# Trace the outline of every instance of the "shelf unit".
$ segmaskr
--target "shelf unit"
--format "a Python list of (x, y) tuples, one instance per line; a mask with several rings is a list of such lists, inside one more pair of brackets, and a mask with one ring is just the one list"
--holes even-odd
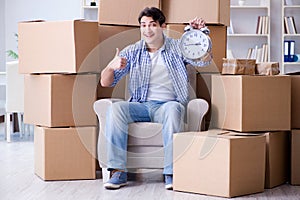
[[(300, 72), (300, 25), (299, 27), (300, 19), (300, 0), (292, 0), (286, 1), (288, 0), (282, 0), (282, 52), (282, 68), (281, 70), (283, 74), (296, 72)], [(294, 53), (299, 55), (298, 61), (296, 62), (285, 62), (284, 59), (284, 41), (287, 41), (285, 40), (290, 40), (295, 41), (295, 49)], [(297, 34), (287, 34), (285, 30), (285, 22), (284, 17), (288, 17), (286, 16), (292, 16), (294, 17)], [(289, 4), (289, 3), (289, 2), (293, 4)]]
[[(247, 58), (248, 52), (250, 48), (255, 49), (262, 48), (264, 44), (267, 44), (267, 49), (266, 47), (267, 55), (265, 61), (270, 61), (270, 0), (251, 0), (245, 1), (245, 5), (239, 5), (239, 0), (231, 0), (230, 12), (231, 24), (228, 28), (227, 47), (227, 52), (232, 54), (233, 58)], [(265, 23), (268, 31), (264, 34), (257, 34), (258, 24), (258, 20), (259, 16), (268, 16), (268, 21)], [(257, 59), (257, 63), (261, 61), (261, 59)], [(233, 33), (229, 32), (232, 27)], [(228, 53), (227, 57), (230, 57)]]
[[(82, 18), (87, 19), (85, 20), (97, 21), (98, 19), (98, 8), (99, 0), (95, 1), (91, 0), (82, 0), (81, 13)], [(91, 6), (91, 2), (96, 2), (96, 6)]]

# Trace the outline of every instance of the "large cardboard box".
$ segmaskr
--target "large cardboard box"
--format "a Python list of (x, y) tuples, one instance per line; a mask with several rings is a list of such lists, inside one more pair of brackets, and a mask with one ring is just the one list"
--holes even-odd
[(291, 108), (291, 80), (289, 76), (264, 76), (230, 75), (223, 76), (221, 75), (214, 75), (212, 78), (212, 117), (213, 127), (238, 131), (242, 132), (265, 131), (271, 131), (290, 130)]
[(291, 129), (296, 129), (300, 128), (300, 75), (291, 75), (291, 82), (292, 80), (291, 87), (291, 91), (292, 89), (291, 96)]
[(51, 74), (53, 75), (42, 74), (44, 75), (25, 75), (24, 106), (24, 123), (39, 125), (49, 127), (58, 127), (81, 126), (93, 126), (97, 125), (97, 120), (95, 112), (93, 110), (93, 104), (96, 99), (98, 76), (97, 74), (73, 75)]
[[(222, 70), (223, 62), (222, 58), (226, 57), (227, 39), (227, 30), (226, 26), (208, 25), (208, 27), (210, 30), (210, 36), (212, 43), (212, 49), (213, 59), (211, 64), (207, 66), (203, 67), (198, 67), (195, 69), (199, 72), (221, 72)], [(184, 32), (184, 27), (187, 25), (181, 24), (168, 24), (166, 30), (166, 34), (170, 37), (179, 39)]]
[(264, 135), (248, 135), (221, 130), (209, 130), (205, 132), (188, 132), (175, 134), (173, 139), (174, 145), (174, 152), (173, 156), (174, 164), (174, 175), (173, 186), (174, 190), (218, 196), (227, 197), (231, 197), (260, 192), (264, 191), (265, 167), (265, 157), (266, 139)]
[(290, 183), (293, 185), (300, 185), (300, 147), (300, 130), (293, 129), (291, 133), (291, 179)]
[(50, 128), (35, 126), (34, 133), (34, 159), (35, 174), (42, 178), (44, 180), (63, 180), (86, 179), (96, 179), (96, 135), (97, 137), (96, 127), (87, 127), (65, 128)]
[(190, 20), (195, 18), (196, 16), (201, 17), (209, 24), (220, 24), (224, 25), (229, 26), (230, 22), (230, 0), (212, 0), (208, 1), (202, 0), (188, 0), (184, 1), (180, 0), (162, 0), (162, 9), (166, 17), (167, 23), (186, 23)]
[[(114, 57), (116, 53), (116, 48), (119, 48), (120, 51), (127, 46), (136, 42), (140, 40), (140, 30), (138, 27), (122, 26), (99, 25), (99, 38), (100, 44), (99, 42), (100, 62), (100, 70), (103, 70)], [(116, 98), (125, 98), (125, 77), (114, 87), (102, 87), (100, 83), (98, 84), (97, 91), (97, 97), (98, 99), (111, 97)]]
[(71, 20), (67, 21), (43, 21), (21, 22), (18, 25), (18, 32), (19, 68), (19, 72), (24, 74), (35, 73), (69, 73), (92, 72), (99, 72), (99, 53), (97, 49), (97, 46), (99, 42), (98, 33), (98, 23), (89, 21), (79, 20)]
[(266, 169), (265, 184), (265, 188), (272, 188), (278, 186), (287, 182), (288, 181), (289, 171), (289, 162), (290, 154), (289, 152), (290, 148), (289, 142), (290, 144), (290, 132), (288, 131), (281, 131), (279, 132), (269, 132), (265, 133), (267, 142), (266, 149), (267, 153), (266, 154)]
[(138, 17), (140, 13), (144, 8), (149, 7), (155, 7), (160, 8), (160, 0), (102, 0), (99, 4), (98, 18), (98, 22), (101, 24), (107, 24), (126, 25), (139, 26)]

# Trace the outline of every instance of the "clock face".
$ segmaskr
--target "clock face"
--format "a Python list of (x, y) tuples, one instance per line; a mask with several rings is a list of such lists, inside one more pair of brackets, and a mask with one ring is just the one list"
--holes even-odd
[(191, 30), (193, 31), (188, 31), (184, 33), (181, 39), (180, 46), (181, 51), (184, 56), (190, 59), (198, 59), (202, 57), (206, 54), (210, 47), (210, 42), (207, 36), (202, 31), (198, 30)]

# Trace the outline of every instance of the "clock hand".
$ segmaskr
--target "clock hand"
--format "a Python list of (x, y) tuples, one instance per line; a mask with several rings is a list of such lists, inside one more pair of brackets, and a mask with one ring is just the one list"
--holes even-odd
[(193, 44), (185, 44), (185, 46), (200, 45), (202, 44), (200, 43), (197, 43)]

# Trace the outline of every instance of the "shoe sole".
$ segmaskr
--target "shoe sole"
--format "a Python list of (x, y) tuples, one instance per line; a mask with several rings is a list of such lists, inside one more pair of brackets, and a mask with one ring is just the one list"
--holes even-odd
[(173, 190), (173, 185), (171, 184), (167, 184), (169, 185), (165, 185), (165, 189), (169, 190)]
[(119, 189), (119, 188), (127, 185), (127, 183), (118, 184), (106, 183), (105, 182), (104, 187), (107, 189)]

